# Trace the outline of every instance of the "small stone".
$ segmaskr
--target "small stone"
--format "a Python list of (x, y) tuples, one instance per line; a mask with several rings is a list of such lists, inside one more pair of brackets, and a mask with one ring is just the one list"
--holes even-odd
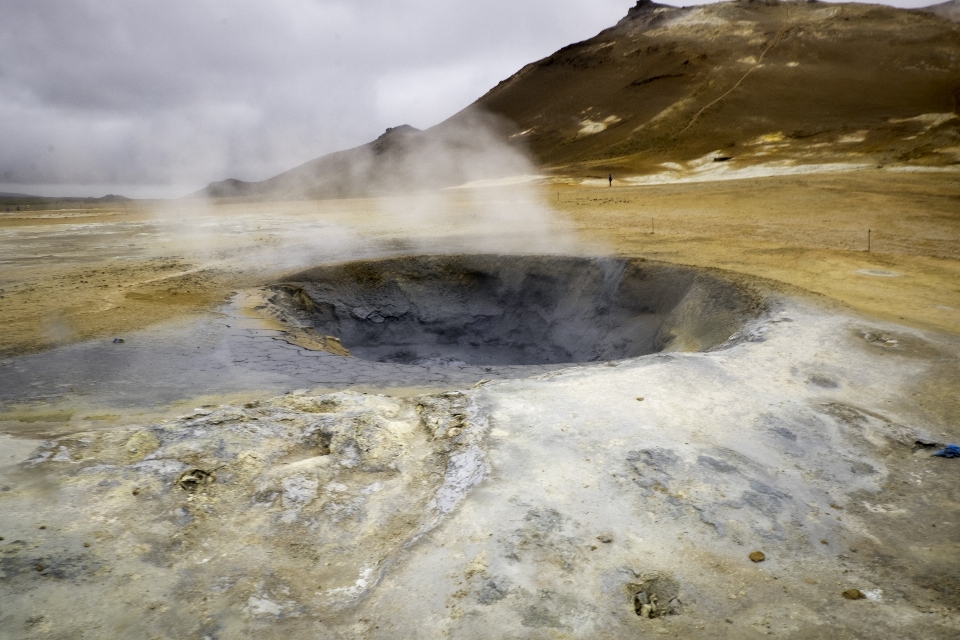
[(135, 496), (139, 495), (140, 491), (140, 489), (138, 488), (134, 488), (131, 493)]
[(751, 561), (755, 562), (761, 562), (765, 560), (765, 554), (760, 551), (753, 551), (748, 556)]
[(201, 469), (193, 469), (183, 473), (178, 479), (177, 484), (186, 491), (190, 492), (194, 492), (206, 485), (215, 482), (216, 477), (213, 473), (205, 471)]
[(649, 604), (645, 604), (641, 606), (640, 613), (640, 617), (648, 619), (651, 617), (652, 610), (652, 606)]
[(841, 595), (845, 598), (851, 600), (857, 600), (866, 598), (865, 594), (858, 589), (850, 589), (843, 591)]
[(603, 533), (595, 537), (596, 539), (603, 543), (611, 543), (613, 540), (613, 536), (607, 533)]
[(668, 613), (672, 615), (677, 615), (680, 613), (680, 609), (681, 603), (678, 598), (672, 598), (668, 603)]
[(649, 600), (647, 592), (640, 592), (635, 595), (635, 603), (638, 605), (645, 605), (649, 604)]
[(726, 618), (725, 621), (726, 622), (732, 624), (733, 622), (734, 621), (730, 618)]
[(824, 539), (823, 538), (820, 542), (821, 544), (826, 545), (828, 544), (828, 541)]
[(41, 572), (44, 570), (44, 566), (41, 564), (37, 564), (35, 567), (36, 571)]
[(89, 547), (91, 546), (89, 542), (84, 542), (83, 545), (85, 547)]
[(637, 397), (636, 400), (639, 401), (644, 401), (644, 398), (642, 397)]
[(40, 526), (39, 527), (40, 530), (45, 530), (47, 528), (46, 525), (42, 525)]

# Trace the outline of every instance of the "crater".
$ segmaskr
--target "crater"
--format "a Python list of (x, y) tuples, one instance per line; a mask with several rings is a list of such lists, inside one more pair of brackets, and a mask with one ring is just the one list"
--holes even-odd
[(725, 342), (764, 307), (761, 297), (747, 287), (711, 271), (638, 259), (568, 257), (559, 256), (435, 255), (402, 257), (321, 266), (297, 273), (273, 287), (271, 302), (279, 308), (281, 317), (295, 328), (338, 341), (354, 357), (371, 361), (406, 364), (527, 365), (592, 362), (627, 358), (660, 352), (709, 350)]

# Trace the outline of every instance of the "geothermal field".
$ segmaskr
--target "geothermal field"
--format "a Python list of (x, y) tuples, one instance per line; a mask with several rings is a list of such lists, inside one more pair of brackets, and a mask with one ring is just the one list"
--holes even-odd
[(195, 193), (168, 199), (0, 196), (0, 638), (955, 638), (960, 637), (960, 459), (935, 454), (960, 441), (960, 27), (956, 1), (924, 10), (848, 4), (731, 2), (678, 9), (641, 0), (619, 24), (519, 70), (469, 107), (429, 130), (395, 126), (369, 144), (317, 158), (264, 181), (220, 180)]

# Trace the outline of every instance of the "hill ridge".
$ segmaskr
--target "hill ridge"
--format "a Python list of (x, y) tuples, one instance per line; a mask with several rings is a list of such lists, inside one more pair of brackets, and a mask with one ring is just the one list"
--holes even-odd
[(757, 164), (862, 165), (906, 164), (941, 167), (960, 166), (960, 67), (960, 26), (943, 18), (959, 0), (917, 10), (899, 9), (882, 5), (746, 0), (678, 8), (640, 0), (615, 25), (525, 66), (492, 88), (469, 107), (425, 131), (393, 127), (371, 143), (317, 158), (267, 180), (254, 183), (231, 180), (214, 183), (194, 195), (265, 197), (349, 197), (452, 185), (481, 177), (441, 165), (426, 173), (407, 166), (413, 156), (423, 160), (433, 145), (455, 150), (471, 144), (461, 136), (453, 146), (444, 143), (460, 128), (474, 132), (477, 118), (486, 118), (500, 141), (529, 152), (546, 171), (569, 176), (642, 175), (669, 171), (699, 171), (715, 157), (727, 158), (729, 168), (740, 170)]

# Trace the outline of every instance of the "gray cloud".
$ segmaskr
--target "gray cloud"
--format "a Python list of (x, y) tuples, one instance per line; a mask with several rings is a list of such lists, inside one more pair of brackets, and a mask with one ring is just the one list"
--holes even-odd
[(369, 141), (389, 126), (408, 123), (424, 129), (448, 117), (525, 64), (574, 41), (588, 38), (622, 18), (634, 0), (542, 0), (453, 3), (436, 0), (275, 0), (269, 3), (246, 0), (0, 0), (0, 190), (99, 195), (106, 189), (138, 195), (179, 195), (225, 176), (258, 181), (316, 156)]

